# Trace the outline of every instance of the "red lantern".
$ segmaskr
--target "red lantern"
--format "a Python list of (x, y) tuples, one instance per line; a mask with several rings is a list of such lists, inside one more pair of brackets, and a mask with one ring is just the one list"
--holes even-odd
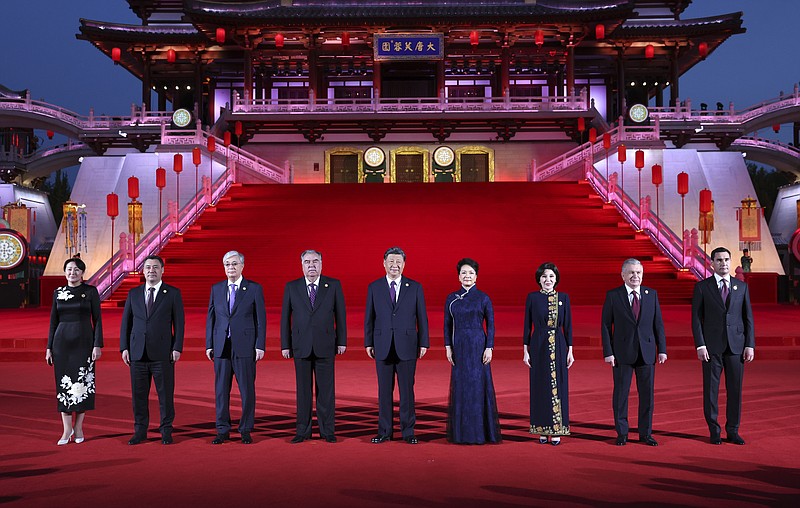
[(220, 27), (216, 29), (216, 35), (215, 39), (218, 44), (224, 44), (226, 39), (226, 30)]
[(207, 150), (211, 153), (215, 152), (216, 144), (216, 140), (213, 136), (209, 136), (208, 140), (207, 141)]
[(602, 24), (597, 24), (595, 28), (595, 36), (596, 40), (600, 40), (604, 39), (605, 35), (605, 26)]
[(662, 166), (658, 164), (652, 165), (652, 181), (653, 185), (658, 186), (663, 183), (663, 173)]
[(594, 144), (597, 140), (597, 132), (596, 128), (593, 127), (589, 129), (589, 139), (590, 143)]
[(193, 164), (197, 166), (201, 163), (201, 151), (199, 147), (194, 147), (192, 151), (192, 154)]
[(48, 139), (53, 139), (54, 135), (54, 131), (50, 130), (49, 130), (46, 132)]
[(469, 40), (470, 38), (470, 43), (473, 47), (477, 47), (479, 44), (480, 37), (477, 31), (471, 31), (470, 33)]
[(775, 133), (779, 133), (781, 126), (780, 124), (774, 124), (773, 126), (773, 130)]
[(585, 119), (584, 117), (579, 117), (577, 121), (577, 127), (578, 131), (582, 133), (585, 132), (586, 128)]
[(712, 206), (712, 194), (710, 190), (706, 188), (700, 191), (699, 196), (699, 209), (700, 213), (706, 214), (711, 212)]
[(650, 59), (654, 58), (654, 54), (655, 50), (653, 45), (652, 44), (648, 44), (645, 48), (645, 58)]
[(618, 146), (618, 161), (623, 164), (626, 160), (626, 147), (623, 143)]
[(156, 170), (156, 188), (163, 189), (166, 185), (166, 170), (162, 167), (158, 167)]
[(128, 178), (128, 194), (129, 198), (136, 200), (139, 196), (139, 180), (136, 176), (132, 176)]
[(235, 127), (234, 131), (237, 136), (241, 136), (243, 132), (243, 127), (241, 121), (236, 121), (235, 123)]
[(276, 48), (281, 49), (284, 47), (284, 36), (279, 33), (275, 35), (275, 42)]
[(543, 30), (540, 29), (535, 32), (534, 40), (536, 45), (540, 47), (544, 44), (544, 34)]
[(107, 215), (112, 218), (116, 218), (119, 214), (118, 197), (115, 193), (111, 193), (107, 195)]
[(343, 32), (341, 37), (341, 41), (342, 47), (347, 50), (350, 46), (350, 36), (348, 32)]
[(708, 52), (708, 46), (707, 42), (700, 42), (698, 46), (698, 52), (701, 58), (705, 58), (707, 56)]
[(176, 60), (176, 53), (174, 49), (169, 49), (167, 52), (167, 62), (170, 63), (174, 63)]
[(609, 132), (605, 132), (603, 135), (603, 146), (606, 151), (610, 149), (611, 145), (611, 136)]
[(682, 172), (677, 175), (677, 188), (678, 192), (681, 196), (685, 196), (689, 191), (689, 176), (686, 172)]
[(182, 154), (176, 154), (174, 155), (173, 164), (173, 171), (178, 174), (180, 174), (183, 170), (183, 158)]
[(111, 53), (112, 60), (114, 63), (118, 63), (120, 61), (121, 57), (121, 52), (120, 48), (116, 47), (112, 48)]
[(225, 131), (227, 132), (224, 132), (223, 141), (224, 146), (227, 147), (231, 144), (231, 134), (229, 131)]
[(639, 170), (643, 169), (643, 168), (645, 164), (644, 157), (645, 153), (641, 150), (637, 150), (635, 153), (635, 167)]

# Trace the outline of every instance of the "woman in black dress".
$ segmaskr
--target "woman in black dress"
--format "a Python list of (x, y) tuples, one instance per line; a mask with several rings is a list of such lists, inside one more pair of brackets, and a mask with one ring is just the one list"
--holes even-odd
[(82, 443), (85, 438), (82, 427), (86, 411), (94, 409), (95, 389), (95, 377), (94, 364), (100, 357), (103, 344), (99, 294), (95, 287), (83, 283), (82, 277), (86, 267), (84, 262), (79, 258), (70, 258), (63, 264), (68, 285), (56, 289), (53, 298), (46, 358), (47, 363), (54, 366), (58, 410), (61, 414), (63, 426), (63, 433), (57, 445), (65, 445), (74, 437), (76, 443)]
[(554, 291), (560, 279), (557, 267), (552, 263), (544, 263), (536, 270), (536, 279), (541, 289), (528, 295), (526, 305), (523, 337), (524, 347), (523, 361), (530, 369), (530, 398), (531, 418), (530, 433), (540, 435), (539, 442), (546, 445), (549, 440), (552, 445), (560, 444), (561, 436), (569, 435), (568, 370), (574, 362), (572, 343), (571, 311), (568, 295)]

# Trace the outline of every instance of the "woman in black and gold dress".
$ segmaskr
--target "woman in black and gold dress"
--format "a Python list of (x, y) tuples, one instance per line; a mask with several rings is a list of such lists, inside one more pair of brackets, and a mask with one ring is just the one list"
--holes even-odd
[(523, 336), (524, 348), (523, 362), (530, 368), (530, 398), (531, 420), (530, 433), (540, 435), (539, 443), (555, 445), (560, 444), (561, 436), (569, 435), (568, 370), (573, 363), (571, 313), (568, 295), (554, 291), (560, 279), (557, 267), (552, 263), (544, 263), (536, 270), (536, 279), (541, 289), (528, 295), (526, 305)]
[(74, 437), (76, 443), (84, 442), (83, 423), (86, 410), (94, 410), (95, 390), (95, 361), (100, 358), (103, 344), (99, 294), (96, 287), (83, 283), (82, 277), (86, 267), (84, 262), (79, 258), (70, 258), (63, 264), (68, 285), (56, 289), (53, 300), (46, 357), (47, 363), (54, 366), (58, 409), (61, 413), (63, 428), (63, 433), (57, 445), (65, 445)]

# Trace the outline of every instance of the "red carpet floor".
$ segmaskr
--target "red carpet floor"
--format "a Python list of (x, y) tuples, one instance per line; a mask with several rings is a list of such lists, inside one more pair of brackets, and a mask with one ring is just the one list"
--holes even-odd
[[(367, 361), (337, 362), (337, 445), (315, 439), (299, 445), (288, 444), (294, 428), (293, 365), (288, 361), (271, 360), (259, 365), (256, 443), (245, 447), (235, 440), (217, 447), (208, 444), (213, 436), (213, 371), (209, 362), (180, 362), (177, 366), (175, 446), (163, 447), (151, 431), (149, 442), (132, 448), (126, 444), (132, 428), (128, 371), (110, 350), (98, 364), (97, 410), (87, 415), (85, 444), (56, 447), (61, 425), (54, 404), (52, 370), (43, 363), (3, 363), (0, 372), (0, 505), (12, 507), (271, 506), (389, 507), (396, 506), (440, 507), (607, 506), (798, 506), (800, 483), (797, 455), (800, 450), (800, 404), (796, 361), (755, 362), (746, 367), (742, 432), (748, 445), (709, 445), (700, 402), (701, 371), (696, 361), (670, 361), (656, 370), (655, 436), (661, 445), (653, 449), (634, 442), (625, 447), (615, 447), (610, 403), (612, 380), (608, 368), (599, 361), (577, 361), (571, 372), (572, 435), (559, 447), (537, 445), (526, 431), (528, 408), (527, 370), (518, 359), (493, 363), (504, 441), (501, 445), (463, 446), (448, 444), (444, 438), (449, 368), (441, 355), (427, 357), (419, 365), (417, 379), (418, 434), (422, 442), (414, 447), (398, 441), (375, 446), (368, 442), (376, 427), (376, 392), (374, 367)], [(635, 424), (635, 397), (630, 409)], [(151, 412), (157, 414), (157, 404), (151, 400)]]

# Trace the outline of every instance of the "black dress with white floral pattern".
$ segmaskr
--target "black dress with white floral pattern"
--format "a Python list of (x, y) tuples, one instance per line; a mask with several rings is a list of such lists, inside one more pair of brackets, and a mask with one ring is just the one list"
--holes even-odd
[(100, 309), (100, 299), (96, 287), (86, 284), (74, 287), (66, 286), (55, 289), (51, 313), (50, 328), (47, 347), (52, 351), (55, 375), (58, 412), (79, 412), (95, 409), (95, 379), (94, 362), (91, 358), (93, 347), (103, 347), (103, 339)]

